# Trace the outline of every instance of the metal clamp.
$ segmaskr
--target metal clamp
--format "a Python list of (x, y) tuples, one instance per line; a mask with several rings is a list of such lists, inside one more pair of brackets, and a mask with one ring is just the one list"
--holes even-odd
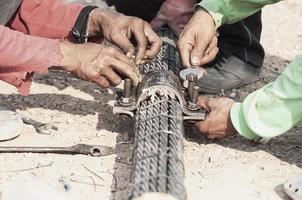
[(161, 95), (169, 96), (169, 98), (177, 99), (180, 103), (183, 114), (184, 112), (183, 120), (205, 120), (205, 111), (197, 105), (198, 92), (199, 88), (193, 84), (189, 88), (193, 90), (189, 93), (189, 100), (187, 103), (184, 93), (183, 88), (177, 76), (173, 72), (164, 70), (154, 70), (154, 71), (147, 73), (140, 84), (135, 93), (131, 92), (132, 90), (127, 80), (125, 81), (124, 94), (120, 93), (117, 93), (117, 100), (115, 103), (113, 110), (114, 113), (121, 113), (129, 115), (133, 117), (134, 115), (134, 111), (138, 108), (140, 103), (146, 99), (157, 93)]

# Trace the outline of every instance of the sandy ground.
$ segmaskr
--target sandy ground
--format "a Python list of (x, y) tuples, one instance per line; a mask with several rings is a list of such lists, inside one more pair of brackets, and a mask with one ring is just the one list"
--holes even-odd
[[(130, 119), (112, 115), (112, 102), (114, 98), (114, 91), (110, 89), (103, 90), (90, 83), (81, 81), (66, 73), (56, 71), (52, 71), (46, 75), (36, 75), (30, 96), (24, 97), (20, 96), (13, 87), (1, 82), (0, 103), (36, 120), (51, 123), (58, 127), (58, 131), (53, 131), (49, 134), (38, 134), (32, 126), (26, 124), (21, 136), (12, 141), (0, 143), (3, 145), (67, 146), (79, 143), (117, 146), (117, 155), (96, 158), (82, 155), (0, 154), (0, 191), (5, 192), (9, 184), (25, 183), (37, 179), (54, 189), (63, 193), (71, 199), (87, 200), (108, 199), (123, 199), (129, 179), (131, 167), (131, 144), (127, 144), (127, 134), (131, 134), (132, 124)], [(286, 134), (272, 140), (266, 144), (255, 144), (237, 136), (221, 141), (210, 141), (199, 135), (193, 129), (186, 132), (184, 159), (186, 173), (185, 180), (188, 195), (188, 199), (229, 200), (245, 199), (250, 200), (277, 200), (286, 199), (279, 186), (289, 177), (296, 174), (302, 173), (302, 126), (297, 126)], [(263, 29), (262, 42), (267, 54), (260, 81), (239, 90), (241, 100), (250, 92), (272, 80), (283, 70), (285, 65), (297, 54), (302, 52), (302, 5), (300, 0), (288, 0), (273, 6), (269, 6), (263, 9)]]

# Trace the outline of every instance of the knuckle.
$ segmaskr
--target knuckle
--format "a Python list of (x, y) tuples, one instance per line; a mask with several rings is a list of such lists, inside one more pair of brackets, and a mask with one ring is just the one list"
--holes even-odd
[(108, 47), (107, 51), (109, 55), (115, 55), (117, 51), (115, 48), (109, 47)]
[(140, 19), (141, 18), (136, 18), (137, 23), (140, 25), (144, 25), (144, 20)]
[(102, 61), (100, 62), (99, 69), (105, 68), (104, 67), (106, 64), (111, 62), (112, 60), (112, 55), (105, 55), (102, 57)]
[(90, 74), (90, 79), (95, 80), (99, 78), (100, 78), (100, 74), (98, 72), (94, 72)]

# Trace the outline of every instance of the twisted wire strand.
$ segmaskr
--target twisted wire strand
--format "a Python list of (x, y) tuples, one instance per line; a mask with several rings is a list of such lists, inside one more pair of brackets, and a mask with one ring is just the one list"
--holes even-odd
[[(147, 192), (161, 192), (173, 195), (176, 199), (185, 200), (185, 190), (183, 182), (184, 174), (184, 166), (182, 161), (183, 143), (183, 133), (184, 133), (182, 117), (182, 112), (180, 104), (177, 100), (173, 99), (168, 96), (155, 93), (154, 96), (148, 98), (141, 102), (135, 116), (135, 146), (133, 156), (133, 170), (131, 176), (131, 183), (129, 184), (130, 192), (128, 199), (138, 197)], [(177, 50), (174, 46), (164, 42), (161, 48), (160, 52), (152, 62), (140, 65), (140, 71), (143, 75), (156, 69), (164, 70), (172, 70), (175, 74), (179, 72), (180, 67)], [(170, 30), (164, 30), (158, 33), (161, 36), (168, 37), (175, 40), (174, 36)]]

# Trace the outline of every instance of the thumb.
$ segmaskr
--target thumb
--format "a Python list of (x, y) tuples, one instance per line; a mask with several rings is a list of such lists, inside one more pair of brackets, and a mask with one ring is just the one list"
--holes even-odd
[(157, 29), (165, 25), (166, 23), (167, 25), (167, 17), (164, 15), (160, 13), (150, 22), (150, 27), (151, 25), (152, 29)]
[(203, 40), (198, 39), (198, 36), (195, 40), (195, 43), (193, 48), (191, 52), (190, 59), (191, 64), (194, 66), (199, 66), (201, 63), (202, 58), (205, 50), (207, 46), (206, 42)]

